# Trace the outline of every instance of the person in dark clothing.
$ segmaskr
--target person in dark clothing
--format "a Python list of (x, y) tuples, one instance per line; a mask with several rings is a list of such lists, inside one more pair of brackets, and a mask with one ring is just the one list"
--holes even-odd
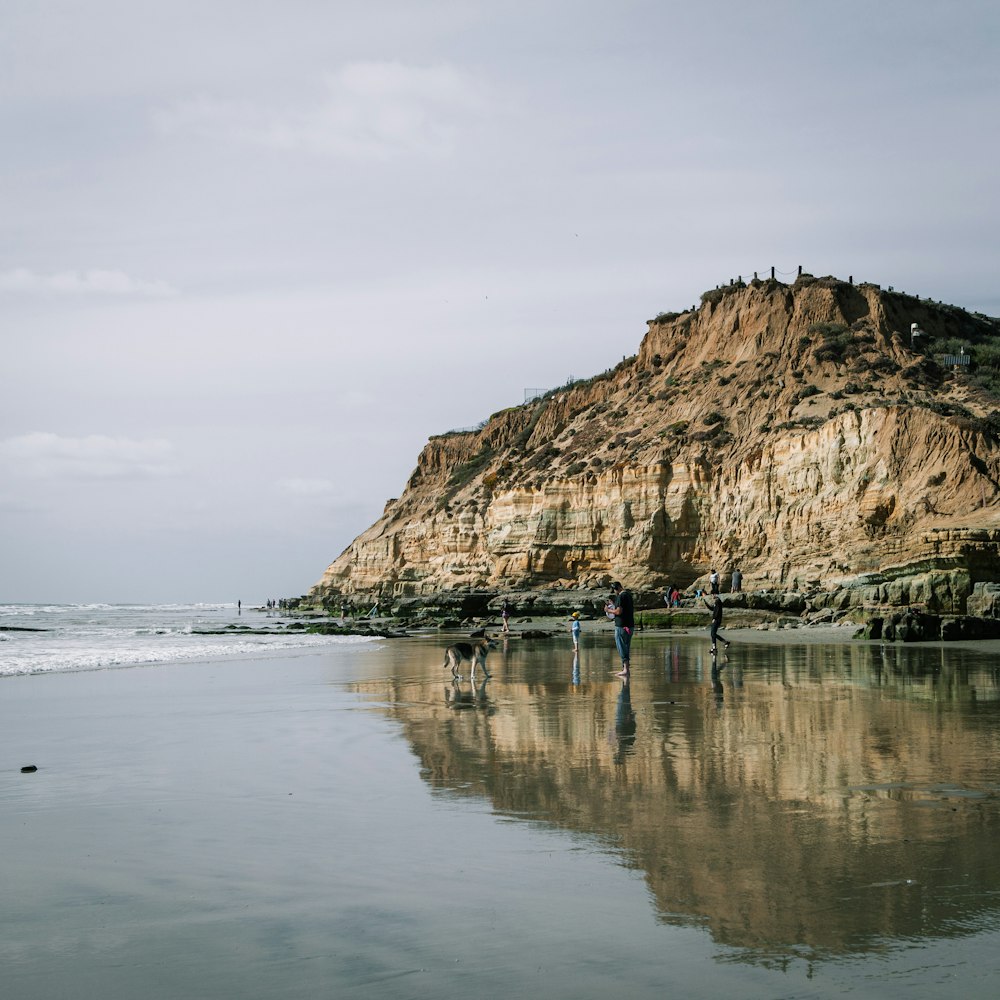
[(612, 586), (613, 596), (613, 603), (609, 608), (609, 614), (613, 615), (615, 623), (615, 638), (616, 646), (622, 661), (622, 669), (619, 676), (628, 676), (630, 668), (630, 646), (632, 635), (634, 631), (634, 608), (632, 594), (624, 588), (620, 582), (614, 582)]
[(712, 655), (716, 655), (717, 645), (717, 640), (721, 639), (727, 649), (731, 642), (719, 634), (723, 617), (723, 607), (720, 595), (716, 595), (713, 603), (709, 603), (706, 599), (704, 602), (712, 613), (712, 618), (710, 626), (711, 647), (710, 651)]

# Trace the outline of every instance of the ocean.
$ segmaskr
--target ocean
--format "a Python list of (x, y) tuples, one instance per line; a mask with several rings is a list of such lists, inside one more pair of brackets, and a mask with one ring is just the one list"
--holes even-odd
[(0, 676), (150, 665), (157, 663), (186, 662), (222, 657), (267, 655), (276, 651), (368, 642), (366, 637), (335, 637), (295, 634), (249, 634), (249, 630), (275, 628), (286, 620), (276, 613), (252, 608), (240, 608), (234, 603), (159, 604), (6, 604), (0, 605)]

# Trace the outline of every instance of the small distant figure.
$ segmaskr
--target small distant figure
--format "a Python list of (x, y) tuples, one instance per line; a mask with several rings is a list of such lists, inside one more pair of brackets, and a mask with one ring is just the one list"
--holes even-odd
[(720, 592), (720, 576), (716, 569), (712, 568), (709, 578), (710, 589), (711, 595), (718, 595)]
[(580, 612), (573, 612), (570, 619), (570, 628), (572, 637), (574, 653), (578, 652), (581, 629)]
[(681, 602), (679, 589), (675, 586), (673, 586), (670, 591), (670, 596), (669, 607), (680, 607)]
[(241, 615), (241, 600), (238, 600), (237, 604), (238, 610), (238, 615)]
[(506, 598), (503, 602), (501, 611), (502, 623), (502, 630), (505, 634), (509, 632), (509, 626), (510, 608)]
[(712, 618), (710, 626), (710, 632), (711, 644), (710, 653), (714, 656), (717, 650), (717, 640), (721, 640), (727, 650), (731, 642), (719, 634), (723, 618), (723, 605), (720, 596), (716, 593), (714, 603), (710, 603), (706, 600), (703, 601), (712, 613)]
[(731, 589), (732, 593), (742, 593), (742, 582), (743, 578), (741, 570), (738, 568), (734, 568), (732, 572), (731, 583)]

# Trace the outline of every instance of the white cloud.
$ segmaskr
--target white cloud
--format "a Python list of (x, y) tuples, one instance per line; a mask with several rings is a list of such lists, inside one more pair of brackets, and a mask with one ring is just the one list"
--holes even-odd
[(40, 274), (26, 268), (16, 268), (0, 273), (0, 292), (25, 293), (37, 294), (41, 293), (125, 296), (170, 296), (176, 294), (176, 290), (166, 283), (158, 280), (151, 281), (134, 278), (121, 271), (111, 270), (64, 271), (48, 274)]
[(36, 432), (0, 441), (0, 460), (8, 473), (34, 479), (104, 480), (161, 478), (176, 474), (172, 444), (162, 439), (137, 440), (99, 435), (74, 438), (46, 432)]
[(387, 160), (402, 154), (445, 156), (454, 150), (463, 124), (483, 106), (479, 87), (469, 78), (450, 66), (415, 67), (395, 62), (357, 62), (324, 77), (325, 90), (312, 106), (297, 108), (268, 108), (245, 101), (229, 101), (203, 97), (175, 105), (158, 113), (156, 123), (164, 133), (187, 133), (247, 142), (281, 150), (297, 150), (343, 158)]

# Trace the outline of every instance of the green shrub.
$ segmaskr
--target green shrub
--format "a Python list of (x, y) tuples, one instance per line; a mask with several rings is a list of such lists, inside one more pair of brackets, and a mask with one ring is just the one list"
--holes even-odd
[(830, 322), (812, 323), (808, 329), (810, 333), (816, 334), (825, 338), (838, 337), (847, 332), (849, 328), (842, 324)]

